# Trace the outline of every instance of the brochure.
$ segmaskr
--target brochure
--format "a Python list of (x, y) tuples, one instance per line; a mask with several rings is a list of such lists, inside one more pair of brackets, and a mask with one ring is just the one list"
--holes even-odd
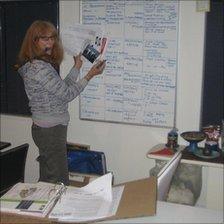
[(65, 50), (68, 54), (73, 56), (77, 55), (81, 52), (84, 57), (90, 62), (93, 63), (98, 60), (103, 60), (105, 55), (106, 50), (108, 43), (108, 37), (104, 37), (104, 32), (101, 28), (100, 26), (92, 26), (79, 24), (75, 24), (71, 26), (67, 26), (66, 28), (62, 29), (61, 34), (63, 46)]

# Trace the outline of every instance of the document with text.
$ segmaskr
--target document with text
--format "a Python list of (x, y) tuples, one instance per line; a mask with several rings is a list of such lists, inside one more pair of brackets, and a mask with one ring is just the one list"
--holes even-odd
[(68, 187), (66, 191), (63, 195), (59, 201), (55, 206), (49, 216), (49, 218), (56, 219), (60, 222), (81, 222), (97, 220), (106, 218), (115, 215), (123, 192), (124, 186), (116, 187), (112, 189), (112, 177), (111, 172), (105, 175), (98, 178), (86, 186), (82, 188), (78, 188)]
[(115, 215), (123, 192), (124, 186), (121, 186), (112, 188), (112, 174), (109, 173), (99, 177), (85, 186), (81, 188), (70, 186), (66, 186), (62, 184), (57, 184), (41, 182), (33, 183), (19, 183), (14, 186), (5, 194), (1, 198), (1, 204), (0, 211), (3, 212), (12, 213), (20, 215), (34, 216), (39, 217), (46, 217), (63, 222), (82, 222), (103, 219)]
[(98, 60), (103, 60), (105, 56), (106, 49), (108, 44), (108, 38), (104, 36), (104, 30), (99, 26), (91, 26), (79, 24), (73, 24), (61, 30), (61, 35), (63, 46), (66, 52), (70, 55), (75, 56), (81, 53), (89, 62), (93, 63)]

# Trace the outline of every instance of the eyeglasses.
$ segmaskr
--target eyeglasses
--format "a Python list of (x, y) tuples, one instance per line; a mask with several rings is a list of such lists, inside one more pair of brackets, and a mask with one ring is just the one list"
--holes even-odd
[(53, 41), (55, 41), (56, 37), (55, 35), (53, 36), (40, 36), (39, 39), (41, 39), (41, 40), (46, 42), (50, 40)]

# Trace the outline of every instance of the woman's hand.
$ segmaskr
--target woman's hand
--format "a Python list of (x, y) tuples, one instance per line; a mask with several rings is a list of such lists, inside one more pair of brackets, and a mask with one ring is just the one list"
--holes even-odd
[(86, 80), (88, 81), (92, 78), (97, 75), (102, 74), (103, 71), (106, 65), (106, 60), (101, 61), (98, 62), (94, 65), (93, 65), (85, 77)]
[(79, 70), (80, 70), (80, 69), (82, 66), (83, 62), (81, 58), (82, 54), (81, 53), (78, 55), (73, 57), (74, 59), (75, 68)]

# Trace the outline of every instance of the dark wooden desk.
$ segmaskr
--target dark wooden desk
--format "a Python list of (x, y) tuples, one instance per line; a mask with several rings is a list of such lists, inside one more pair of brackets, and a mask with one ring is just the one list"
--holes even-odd
[(2, 142), (1, 140), (0, 145), (0, 150), (1, 150), (10, 146), (11, 146), (11, 143), (7, 142)]
[[(178, 149), (179, 150), (183, 150), (182, 153), (183, 153), (182, 156), (181, 163), (192, 164), (210, 167), (219, 168), (223, 169), (224, 163), (223, 155), (220, 151), (220, 155), (218, 158), (210, 159), (206, 159), (198, 157), (191, 153), (189, 153), (186, 149), (185, 151), (186, 146), (180, 145)], [(153, 152), (155, 152), (161, 150), (165, 148), (165, 144), (160, 144), (156, 145), (148, 151), (146, 156), (151, 159), (165, 160), (169, 160), (173, 155), (154, 154)]]
[(205, 158), (201, 158), (186, 150), (183, 150), (182, 154), (182, 158), (187, 160), (198, 161), (205, 162), (206, 164), (206, 162), (219, 164), (221, 164), (219, 165), (224, 164), (224, 161), (223, 156), (221, 150), (219, 151), (220, 155), (219, 157), (210, 159)]

